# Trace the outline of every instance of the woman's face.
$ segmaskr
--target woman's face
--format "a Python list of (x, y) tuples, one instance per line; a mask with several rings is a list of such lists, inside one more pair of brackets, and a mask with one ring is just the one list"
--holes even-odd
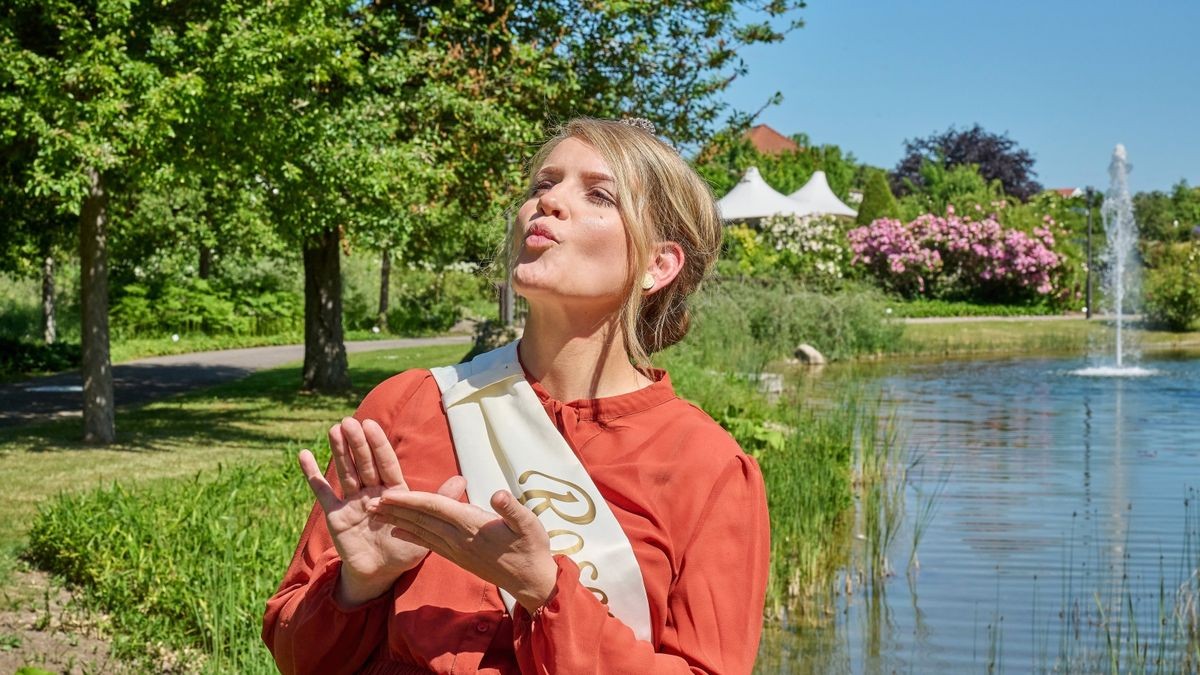
[(557, 144), (531, 182), (533, 190), (518, 212), (517, 235), (522, 237), (513, 277), (515, 290), (532, 301), (569, 301), (576, 308), (585, 303), (593, 310), (614, 311), (624, 302), (629, 269), (627, 234), (616, 203), (625, 196), (616, 193), (616, 184), (608, 165), (590, 145), (576, 138), (567, 138)]

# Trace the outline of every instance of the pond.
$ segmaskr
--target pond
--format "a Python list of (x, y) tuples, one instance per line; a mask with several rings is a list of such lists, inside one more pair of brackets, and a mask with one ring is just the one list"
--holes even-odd
[[(909, 447), (900, 530), (888, 549), (894, 575), (876, 584), (853, 584), (853, 570), (846, 570), (824, 609), (827, 620), (818, 626), (771, 628), (764, 634), (759, 673), (889, 672), (939, 673), (1064, 670), (1196, 672), (1200, 646), (1196, 642), (1200, 549), (1200, 353), (1147, 357), (1139, 364), (1155, 373), (1138, 378), (1080, 377), (1085, 360), (1056, 358), (946, 362), (892, 366), (877, 377), (885, 409), (893, 409)], [(919, 533), (915, 560), (909, 565), (914, 530)], [(861, 527), (853, 526), (847, 536), (863, 539)]]

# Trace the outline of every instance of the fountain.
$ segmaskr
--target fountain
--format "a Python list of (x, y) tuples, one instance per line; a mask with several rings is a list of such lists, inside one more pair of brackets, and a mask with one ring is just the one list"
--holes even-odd
[(1110, 185), (1101, 208), (1108, 246), (1104, 259), (1107, 270), (1104, 279), (1107, 297), (1106, 311), (1113, 318), (1115, 329), (1115, 365), (1092, 367), (1076, 371), (1077, 375), (1131, 377), (1151, 375), (1156, 371), (1126, 365), (1127, 357), (1136, 355), (1127, 343), (1124, 329), (1130, 300), (1136, 297), (1140, 286), (1140, 270), (1136, 260), (1137, 228), (1126, 175), (1133, 168), (1128, 164), (1126, 148), (1119, 143), (1114, 150), (1109, 169)]

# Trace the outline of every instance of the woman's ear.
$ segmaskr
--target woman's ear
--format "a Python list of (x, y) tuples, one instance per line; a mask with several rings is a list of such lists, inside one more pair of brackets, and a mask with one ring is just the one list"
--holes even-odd
[(653, 280), (652, 284), (645, 283), (642, 288), (648, 296), (671, 283), (682, 270), (684, 264), (685, 256), (683, 249), (678, 243), (671, 241), (666, 241), (656, 244), (649, 263), (644, 274), (644, 279), (647, 283)]

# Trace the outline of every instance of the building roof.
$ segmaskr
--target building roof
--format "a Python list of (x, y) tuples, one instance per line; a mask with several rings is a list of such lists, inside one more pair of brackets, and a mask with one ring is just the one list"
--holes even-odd
[(1072, 188), (1051, 188), (1048, 192), (1054, 192), (1064, 198), (1071, 198), (1083, 195), (1083, 190), (1077, 187)]
[(744, 137), (760, 152), (764, 154), (777, 154), (802, 150), (801, 146), (794, 141), (765, 124), (759, 124), (744, 133)]

